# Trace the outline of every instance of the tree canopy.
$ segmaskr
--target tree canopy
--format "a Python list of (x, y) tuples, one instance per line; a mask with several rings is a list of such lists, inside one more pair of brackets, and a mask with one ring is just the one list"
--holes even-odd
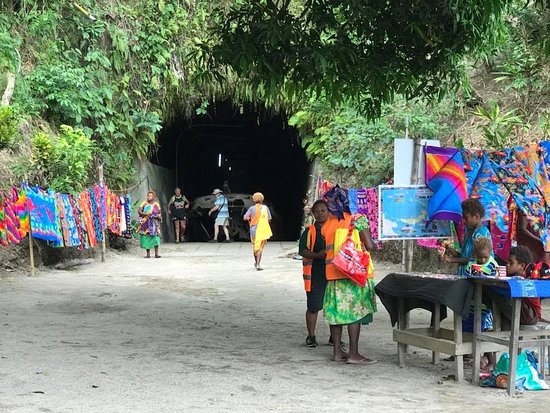
[(237, 0), (228, 12), (223, 6), (219, 10), (219, 23), (213, 30), (215, 35), (205, 45), (211, 52), (213, 67), (229, 67), (241, 77), (248, 79), (254, 87), (271, 96), (283, 93), (291, 97), (309, 91), (334, 103), (338, 103), (350, 96), (360, 100), (366, 113), (375, 116), (379, 115), (383, 104), (391, 101), (396, 93), (409, 98), (420, 96), (434, 96), (457, 84), (462, 76), (461, 63), (464, 55), (478, 52), (494, 44), (501, 32), (503, 16), (512, 0), (368, 0), (267, 0), (251, 1)]

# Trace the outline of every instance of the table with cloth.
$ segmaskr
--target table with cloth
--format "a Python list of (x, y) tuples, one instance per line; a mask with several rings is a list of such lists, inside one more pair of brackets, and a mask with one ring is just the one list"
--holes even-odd
[[(520, 331), (520, 315), (522, 298), (550, 298), (550, 280), (531, 280), (519, 278), (472, 277), (468, 279), (475, 285), (474, 312), (474, 336), (473, 349), (474, 361), (473, 384), (479, 384), (480, 358), (484, 352), (481, 347), (486, 343), (496, 344), (500, 346), (501, 351), (503, 346), (508, 349), (510, 362), (509, 364), (507, 394), (513, 395), (515, 390), (517, 355), (520, 348), (532, 346), (550, 346), (550, 334), (548, 330)], [(493, 289), (494, 293), (508, 297), (512, 299), (512, 310), (511, 331), (481, 332), (482, 291), (483, 287)], [(540, 362), (544, 370), (544, 352), (542, 352)]]
[[(439, 354), (443, 353), (454, 356), (455, 374), (455, 381), (462, 381), (464, 377), (463, 356), (472, 352), (473, 335), (462, 331), (462, 318), (467, 316), (470, 310), (474, 288), (473, 284), (467, 279), (455, 275), (422, 273), (391, 273), (376, 285), (375, 290), (381, 301), (390, 315), (392, 326), (398, 325), (393, 331), (393, 340), (398, 343), (397, 349), (399, 366), (403, 367), (405, 363), (404, 359), (407, 345), (418, 347), (432, 351), (432, 362), (439, 363)], [(431, 326), (420, 328), (408, 328), (407, 313), (416, 308), (424, 309), (432, 312), (432, 319)], [(447, 317), (447, 307), (453, 312), (453, 329), (440, 328), (440, 322)], [(492, 343), (483, 343), (483, 351), (494, 351), (498, 346)]]

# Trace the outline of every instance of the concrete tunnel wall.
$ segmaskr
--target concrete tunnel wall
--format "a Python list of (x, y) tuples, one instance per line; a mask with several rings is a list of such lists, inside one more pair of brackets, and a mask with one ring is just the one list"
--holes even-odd
[[(135, 165), (138, 175), (138, 186), (130, 191), (131, 203), (139, 205), (142, 201), (146, 200), (147, 191), (152, 190), (156, 193), (162, 209), (163, 217), (163, 222), (161, 228), (161, 237), (164, 242), (170, 241), (173, 237), (167, 210), (167, 205), (173, 193), (175, 185), (175, 175), (170, 169), (159, 166), (152, 163), (146, 159), (135, 159)], [(137, 208), (132, 208), (132, 218), (138, 220)]]

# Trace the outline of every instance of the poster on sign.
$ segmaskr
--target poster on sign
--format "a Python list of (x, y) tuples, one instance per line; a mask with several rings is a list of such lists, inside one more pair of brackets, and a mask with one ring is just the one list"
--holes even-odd
[(447, 238), (451, 236), (450, 222), (437, 220), (427, 223), (427, 210), (428, 202), (432, 195), (432, 191), (428, 187), (420, 185), (404, 185), (400, 186), (380, 185), (379, 190), (379, 240), (429, 239), (432, 238)]

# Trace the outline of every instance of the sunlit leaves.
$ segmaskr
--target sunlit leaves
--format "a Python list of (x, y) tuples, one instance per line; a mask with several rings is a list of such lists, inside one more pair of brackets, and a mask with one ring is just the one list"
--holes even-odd
[(496, 39), (500, 30), (502, 13), (509, 1), (464, 0), (432, 1), (398, 1), (374, 0), (367, 2), (356, 0), (306, 0), (299, 14), (292, 7), (301, 2), (237, 2), (227, 16), (224, 9), (218, 18), (219, 23), (213, 34), (222, 40), (211, 48), (216, 65), (228, 65), (240, 76), (249, 80), (256, 89), (264, 91), (269, 96), (277, 96), (288, 80), (297, 87), (285, 91), (297, 96), (312, 92), (318, 96), (325, 96), (330, 102), (338, 104), (351, 97), (361, 102), (364, 112), (371, 118), (380, 115), (383, 104), (391, 101), (397, 93), (411, 98), (417, 96), (434, 96), (442, 90), (455, 87), (461, 79), (461, 67), (458, 63), (465, 53), (474, 53)]

